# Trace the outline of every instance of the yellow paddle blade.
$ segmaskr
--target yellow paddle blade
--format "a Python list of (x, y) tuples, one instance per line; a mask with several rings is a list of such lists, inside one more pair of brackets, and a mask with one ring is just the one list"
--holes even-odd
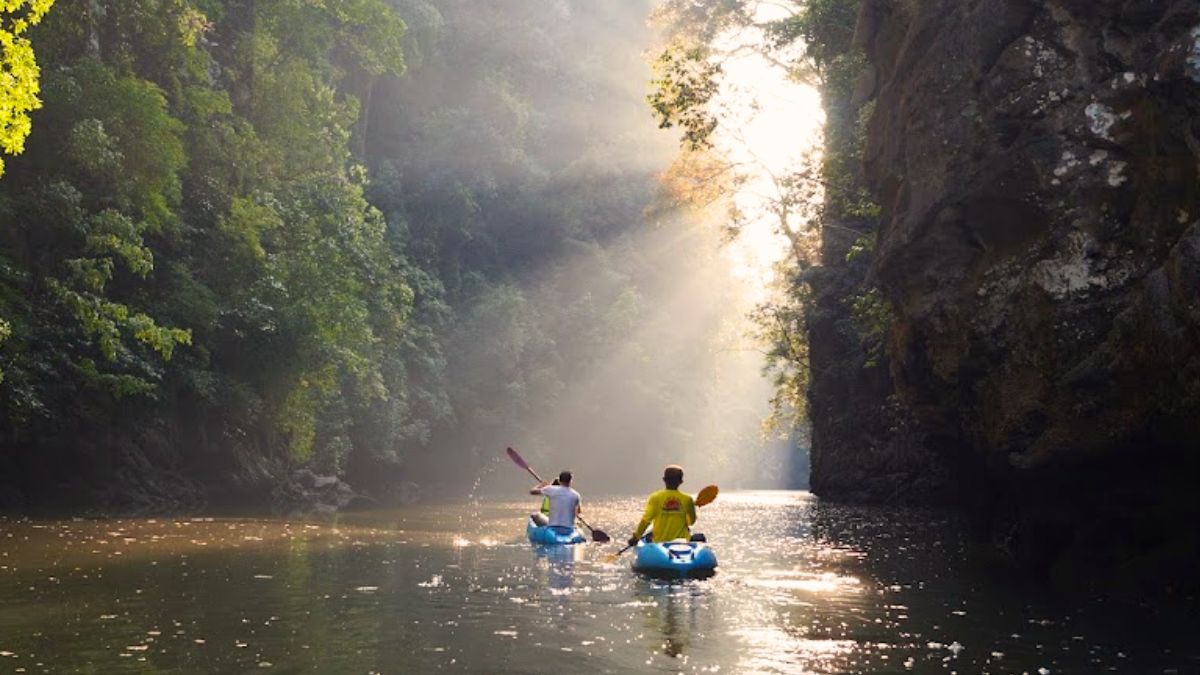
[(716, 485), (710, 485), (703, 488), (697, 495), (695, 502), (695, 506), (704, 506), (714, 501), (718, 495), (719, 490)]

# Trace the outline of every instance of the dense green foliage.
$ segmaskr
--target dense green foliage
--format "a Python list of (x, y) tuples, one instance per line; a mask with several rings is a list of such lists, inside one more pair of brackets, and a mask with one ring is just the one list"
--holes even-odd
[(656, 62), (656, 78), (651, 82), (653, 90), (648, 100), (662, 128), (680, 127), (683, 131), (683, 142), (692, 150), (701, 150), (711, 146), (710, 137), (718, 125), (718, 119), (708, 111), (708, 106), (719, 89), (718, 80), (721, 73), (720, 64), (710, 60), (708, 51), (702, 47), (679, 42), (661, 52)]
[[(0, 182), (0, 471), (17, 490), (41, 484), (49, 472), (68, 490), (97, 474), (150, 463), (216, 481), (298, 463), (378, 482), (440, 447), (472, 455), (503, 442), (552, 402), (637, 319), (644, 260), (619, 254), (651, 198), (662, 149), (635, 129), (653, 129), (634, 96), (630, 108), (600, 110), (590, 102), (612, 100), (614, 87), (639, 87), (640, 54), (647, 4), (614, 9), (574, 0), (536, 6), (513, 0), (482, 5), (464, 0), (116, 0), (104, 3), (62, 0), (32, 34), (43, 69), (44, 109), (37, 113), (27, 149)], [(572, 287), (572, 266), (591, 265), (604, 284)]]

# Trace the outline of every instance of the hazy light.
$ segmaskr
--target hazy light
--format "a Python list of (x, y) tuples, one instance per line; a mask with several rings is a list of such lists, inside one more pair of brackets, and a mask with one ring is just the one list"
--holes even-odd
[[(753, 476), (747, 467), (761, 466), (772, 454), (758, 435), (759, 424), (768, 412), (769, 384), (761, 375), (761, 355), (748, 340), (748, 297), (712, 231), (691, 223), (663, 224), (638, 235), (631, 247), (659, 272), (658, 284), (642, 284), (640, 304), (646, 309), (629, 332), (613, 343), (605, 359), (580, 370), (576, 384), (564, 391), (553, 407), (545, 409), (532, 425), (547, 448), (530, 447), (530, 457), (576, 469), (589, 485), (636, 491), (653, 488), (661, 465), (682, 462), (697, 485), (718, 482), (732, 486), (750, 480), (752, 485), (771, 486), (783, 483), (785, 477)], [(595, 283), (585, 259), (563, 266), (549, 283), (554, 288)]]
[[(746, 217), (747, 223), (728, 250), (738, 276), (751, 282), (751, 294), (757, 303), (765, 300), (774, 277), (774, 266), (788, 254), (788, 240), (781, 234), (779, 217), (770, 211), (771, 203), (780, 195), (773, 179), (782, 177), (822, 148), (825, 117), (819, 93), (815, 87), (794, 81), (780, 65), (763, 57), (760, 51), (764, 36), (757, 28), (734, 31), (717, 42), (719, 47), (735, 54), (722, 62), (726, 81), (715, 104), (727, 114), (727, 121), (718, 130), (715, 139), (716, 148), (741, 168), (746, 181), (734, 199), (735, 205)], [(760, 5), (755, 19), (760, 22), (780, 18), (788, 13), (788, 8), (773, 5)], [(788, 222), (790, 229), (797, 231), (798, 223)]]
[[(641, 215), (648, 221), (601, 242), (571, 242), (558, 257), (539, 268), (524, 270), (512, 283), (460, 313), (469, 324), (454, 355), (457, 374), (484, 373), (480, 385), (504, 384), (500, 394), (483, 394), (474, 421), (480, 431), (463, 434), (482, 471), (471, 491), (518, 490), (525, 477), (498, 454), (507, 443), (513, 445), (546, 476), (565, 468), (574, 470), (581, 491), (643, 492), (657, 488), (662, 464), (684, 463), (689, 488), (717, 482), (724, 488), (793, 486), (795, 449), (787, 441), (761, 438), (761, 423), (770, 413), (771, 383), (762, 376), (762, 346), (751, 337), (750, 312), (765, 299), (773, 267), (790, 247), (760, 212), (775, 188), (765, 173), (787, 171), (819, 140), (820, 111), (815, 91), (788, 81), (785, 74), (749, 50), (724, 64), (730, 84), (720, 101), (730, 112), (729, 125), (740, 137), (720, 135), (716, 140), (726, 158), (743, 165), (749, 180), (737, 205), (754, 219), (737, 242), (721, 245), (715, 215), (655, 205)], [(615, 141), (626, 124), (631, 138), (652, 138), (653, 117), (644, 103), (645, 91), (614, 89), (607, 99), (581, 109), (580, 115), (635, 105), (637, 113), (603, 121)], [(595, 157), (617, 177), (656, 175), (669, 166), (678, 148), (674, 130), (662, 132), (666, 152), (644, 152), (643, 142), (628, 156), (602, 151)], [(619, 80), (643, 86), (650, 80), (647, 63), (645, 74)], [(565, 168), (566, 175), (594, 160), (585, 156)], [(424, 459), (430, 472), (442, 470), (436, 456)], [(520, 362), (523, 376), (513, 376), (507, 364)], [(756, 30), (738, 38), (763, 39)], [(567, 311), (538, 312), (548, 306)]]

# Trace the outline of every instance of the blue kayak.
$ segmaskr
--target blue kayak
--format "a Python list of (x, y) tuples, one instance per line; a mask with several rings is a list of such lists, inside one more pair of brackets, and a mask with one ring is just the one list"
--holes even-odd
[(681, 540), (659, 543), (648, 542), (643, 540), (636, 546), (636, 557), (632, 566), (634, 571), (649, 575), (671, 578), (704, 577), (713, 575), (718, 563), (714, 552), (706, 543)]
[(527, 526), (526, 533), (530, 543), (546, 545), (569, 545), (585, 543), (587, 541), (584, 535), (576, 528), (570, 528), (551, 526), (538, 526), (534, 524), (533, 520), (526, 518)]

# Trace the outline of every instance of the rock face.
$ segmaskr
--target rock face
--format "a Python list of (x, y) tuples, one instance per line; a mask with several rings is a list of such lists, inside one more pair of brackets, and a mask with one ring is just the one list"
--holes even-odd
[[(1057, 570), (1102, 558), (1114, 569), (1145, 562), (1169, 566), (1196, 555), (1200, 502), (1190, 496), (1200, 463), (1200, 0), (866, 0), (856, 39), (872, 64), (857, 96), (875, 98), (867, 148), (867, 176), (884, 211), (870, 280), (888, 297), (895, 316), (888, 338), (891, 399), (926, 452), (909, 454), (906, 472), (942, 476), (928, 485), (927, 495), (969, 494), (999, 545), (1020, 560)], [(850, 443), (823, 452), (861, 453)], [(897, 487), (884, 484), (872, 492), (879, 499)], [(861, 404), (876, 408), (884, 402), (874, 393)]]
[(923, 444), (897, 404), (886, 358), (873, 358), (867, 352), (848, 305), (862, 289), (869, 271), (867, 259), (845, 260), (857, 232), (871, 232), (878, 223), (862, 220), (824, 229), (821, 256), (825, 264), (812, 269), (807, 280), (814, 294), (807, 313), (811, 381), (809, 389), (809, 416), (811, 421), (810, 488), (815, 494), (853, 501), (916, 502), (940, 501), (948, 484), (946, 463)]
[(282, 481), (277, 484), (273, 495), (276, 507), (289, 516), (322, 515), (331, 515), (365, 498), (354, 492), (350, 485), (333, 475), (328, 476), (318, 475), (307, 468), (294, 470), (289, 481)]

